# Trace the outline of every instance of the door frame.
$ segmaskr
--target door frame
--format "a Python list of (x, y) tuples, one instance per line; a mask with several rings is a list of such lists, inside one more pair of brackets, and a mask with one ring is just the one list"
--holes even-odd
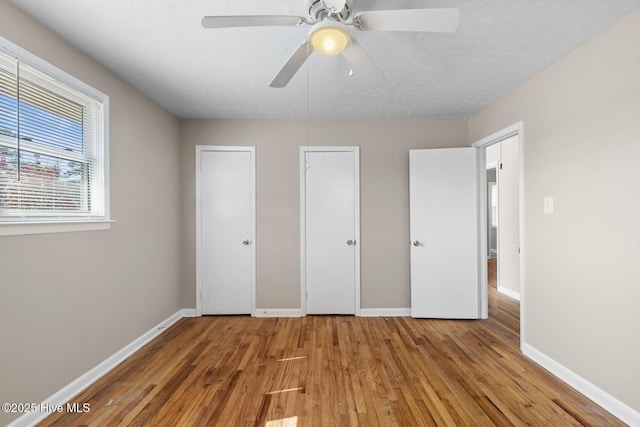
[(359, 146), (301, 146), (300, 149), (300, 260), (300, 289), (301, 311), (303, 316), (307, 316), (306, 256), (306, 154), (310, 152), (354, 152), (354, 167), (355, 173), (354, 186), (355, 204), (354, 208), (355, 216), (354, 220), (355, 260), (355, 290), (355, 316), (361, 316), (361, 293), (360, 284), (361, 280), (360, 261), (360, 249), (361, 245), (360, 232), (360, 165)]
[[(512, 125), (498, 131), (473, 143), (472, 146), (479, 150), (478, 161), (478, 170), (481, 171), (478, 178), (480, 207), (479, 212), (479, 223), (487, 224), (487, 192), (485, 148), (514, 136), (519, 135), (519, 233), (520, 293), (520, 349), (526, 342), (526, 313), (525, 270), (524, 201), (524, 123), (520, 121)], [(486, 226), (479, 228), (480, 250), (480, 260), (484, 260), (480, 264), (480, 314), (482, 319), (488, 318), (488, 312), (487, 253), (487, 233)]]
[(203, 152), (247, 152), (251, 153), (251, 210), (252, 217), (251, 226), (252, 244), (250, 245), (251, 255), (251, 266), (252, 270), (251, 279), (251, 304), (250, 302), (251, 317), (256, 315), (256, 219), (256, 150), (255, 146), (225, 146), (203, 145), (196, 145), (195, 149), (196, 159), (195, 169), (196, 179), (195, 193), (196, 199), (196, 316), (202, 316), (202, 276), (201, 272), (202, 260), (202, 240), (201, 236), (202, 228), (202, 219), (201, 215), (202, 203), (201, 197), (202, 183), (202, 175), (201, 162)]

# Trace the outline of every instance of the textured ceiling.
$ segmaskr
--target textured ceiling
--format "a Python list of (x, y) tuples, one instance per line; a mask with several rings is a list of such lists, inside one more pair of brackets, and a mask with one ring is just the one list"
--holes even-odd
[(265, 119), (270, 118), (360, 118), (467, 117), (481, 109), (592, 36), (607, 28), (640, 5), (640, 0), (410, 0), (353, 0), (353, 10), (399, 8), (418, 5), (422, 7), (459, 7), (461, 17), (459, 30), (453, 34), (430, 34), (352, 31), (385, 76), (385, 80), (375, 81), (358, 75), (348, 76), (348, 66), (342, 57), (324, 57), (314, 53), (286, 88), (276, 89), (268, 86), (288, 57), (306, 39), (308, 27), (203, 29), (199, 23), (204, 15), (281, 14), (306, 15), (306, 0), (12, 0), (13, 4), (108, 68), (179, 118)]

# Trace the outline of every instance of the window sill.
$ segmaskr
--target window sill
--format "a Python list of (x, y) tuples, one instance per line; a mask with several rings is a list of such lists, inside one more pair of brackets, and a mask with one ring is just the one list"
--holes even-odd
[(68, 220), (62, 221), (4, 222), (0, 222), (0, 236), (26, 235), (67, 232), (94, 231), (105, 230), (109, 230), (115, 221), (111, 220)]

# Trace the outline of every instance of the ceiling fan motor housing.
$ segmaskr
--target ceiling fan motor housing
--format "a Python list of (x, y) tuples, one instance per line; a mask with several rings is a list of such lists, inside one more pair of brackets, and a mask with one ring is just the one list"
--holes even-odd
[[(330, 16), (331, 12), (327, 8), (322, 0), (309, 0), (309, 6), (308, 10), (309, 16), (312, 20), (312, 21), (319, 22), (326, 18)], [(343, 9), (338, 13), (333, 14), (331, 17), (342, 22), (344, 22), (350, 17), (351, 13), (351, 0), (347, 0)]]

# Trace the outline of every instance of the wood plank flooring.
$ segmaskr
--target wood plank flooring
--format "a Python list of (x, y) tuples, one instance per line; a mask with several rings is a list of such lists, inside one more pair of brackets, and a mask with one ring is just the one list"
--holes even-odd
[(490, 286), (490, 320), (480, 321), (421, 320), (403, 317), (391, 318), (361, 318), (346, 316), (312, 316), (301, 318), (204, 317), (182, 319), (115, 369), (72, 400), (78, 403), (90, 402), (91, 412), (82, 414), (55, 413), (40, 424), (48, 426), (209, 426), (512, 426), (620, 426), (624, 424), (523, 356), (518, 347), (518, 302), (499, 294)]
[(488, 285), (497, 288), (497, 263), (498, 259), (496, 258), (489, 258), (488, 261)]

